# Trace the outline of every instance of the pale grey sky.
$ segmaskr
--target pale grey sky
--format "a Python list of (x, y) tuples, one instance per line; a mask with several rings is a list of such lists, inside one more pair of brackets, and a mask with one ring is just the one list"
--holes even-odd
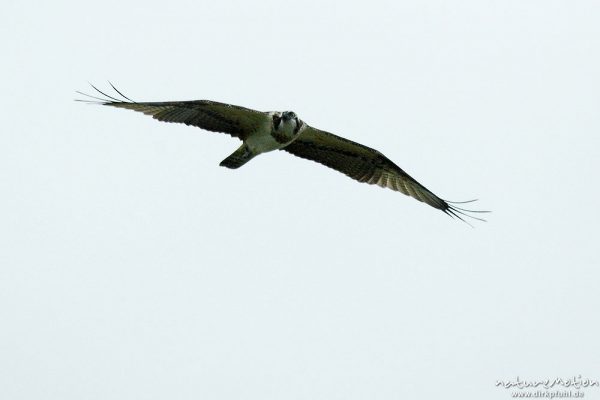
[[(0, 399), (399, 399), (416, 398), (509, 399), (511, 392), (494, 386), (496, 379), (569, 377), (578, 374), (600, 380), (598, 210), (600, 156), (600, 3), (596, 1), (372, 1), (366, 2), (176, 1), (6, 2), (0, 17), (2, 129), (0, 135), (0, 322)], [(75, 90), (89, 91), (88, 81), (107, 89), (109, 79), (136, 101), (210, 99), (265, 110), (294, 110), (305, 122), (378, 149), (438, 195), (453, 200), (481, 199), (475, 207), (493, 210), (487, 223), (475, 223), (475, 230), (399, 193), (355, 182), (340, 174), (283, 152), (262, 155), (235, 172), (217, 165), (239, 145), (231, 137), (184, 126), (159, 123), (138, 113), (74, 103)], [(586, 390), (586, 398), (600, 398), (600, 388)]]

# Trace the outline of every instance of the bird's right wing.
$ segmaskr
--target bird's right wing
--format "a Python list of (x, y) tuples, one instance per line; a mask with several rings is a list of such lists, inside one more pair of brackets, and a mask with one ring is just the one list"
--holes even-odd
[(92, 86), (107, 99), (92, 96), (79, 92), (81, 94), (100, 100), (100, 104), (137, 111), (151, 116), (159, 121), (179, 123), (198, 127), (209, 131), (226, 133), (243, 140), (251, 133), (271, 120), (268, 113), (258, 111), (239, 106), (207, 100), (181, 101), (155, 102), (135, 102), (130, 100), (113, 87), (126, 101), (109, 96)]

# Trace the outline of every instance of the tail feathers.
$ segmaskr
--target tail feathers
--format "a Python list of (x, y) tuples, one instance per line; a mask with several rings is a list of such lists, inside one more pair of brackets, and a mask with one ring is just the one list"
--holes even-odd
[(246, 145), (242, 145), (242, 146), (229, 156), (218, 165), (232, 169), (236, 169), (242, 166), (249, 161), (255, 156), (248, 148)]

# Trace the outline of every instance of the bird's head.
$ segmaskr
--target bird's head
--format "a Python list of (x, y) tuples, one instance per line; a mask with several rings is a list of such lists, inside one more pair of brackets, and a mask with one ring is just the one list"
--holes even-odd
[(276, 132), (282, 135), (284, 135), (290, 139), (295, 138), (301, 129), (304, 124), (297, 116), (293, 111), (285, 111), (278, 113), (274, 113), (273, 118), (273, 127)]

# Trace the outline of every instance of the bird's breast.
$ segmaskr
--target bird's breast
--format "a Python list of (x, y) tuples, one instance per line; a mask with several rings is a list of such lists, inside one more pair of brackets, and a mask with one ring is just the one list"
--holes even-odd
[(280, 138), (275, 136), (269, 126), (269, 129), (264, 129), (258, 130), (254, 132), (248, 136), (245, 142), (250, 149), (253, 153), (258, 154), (282, 148), (286, 142), (280, 142)]

